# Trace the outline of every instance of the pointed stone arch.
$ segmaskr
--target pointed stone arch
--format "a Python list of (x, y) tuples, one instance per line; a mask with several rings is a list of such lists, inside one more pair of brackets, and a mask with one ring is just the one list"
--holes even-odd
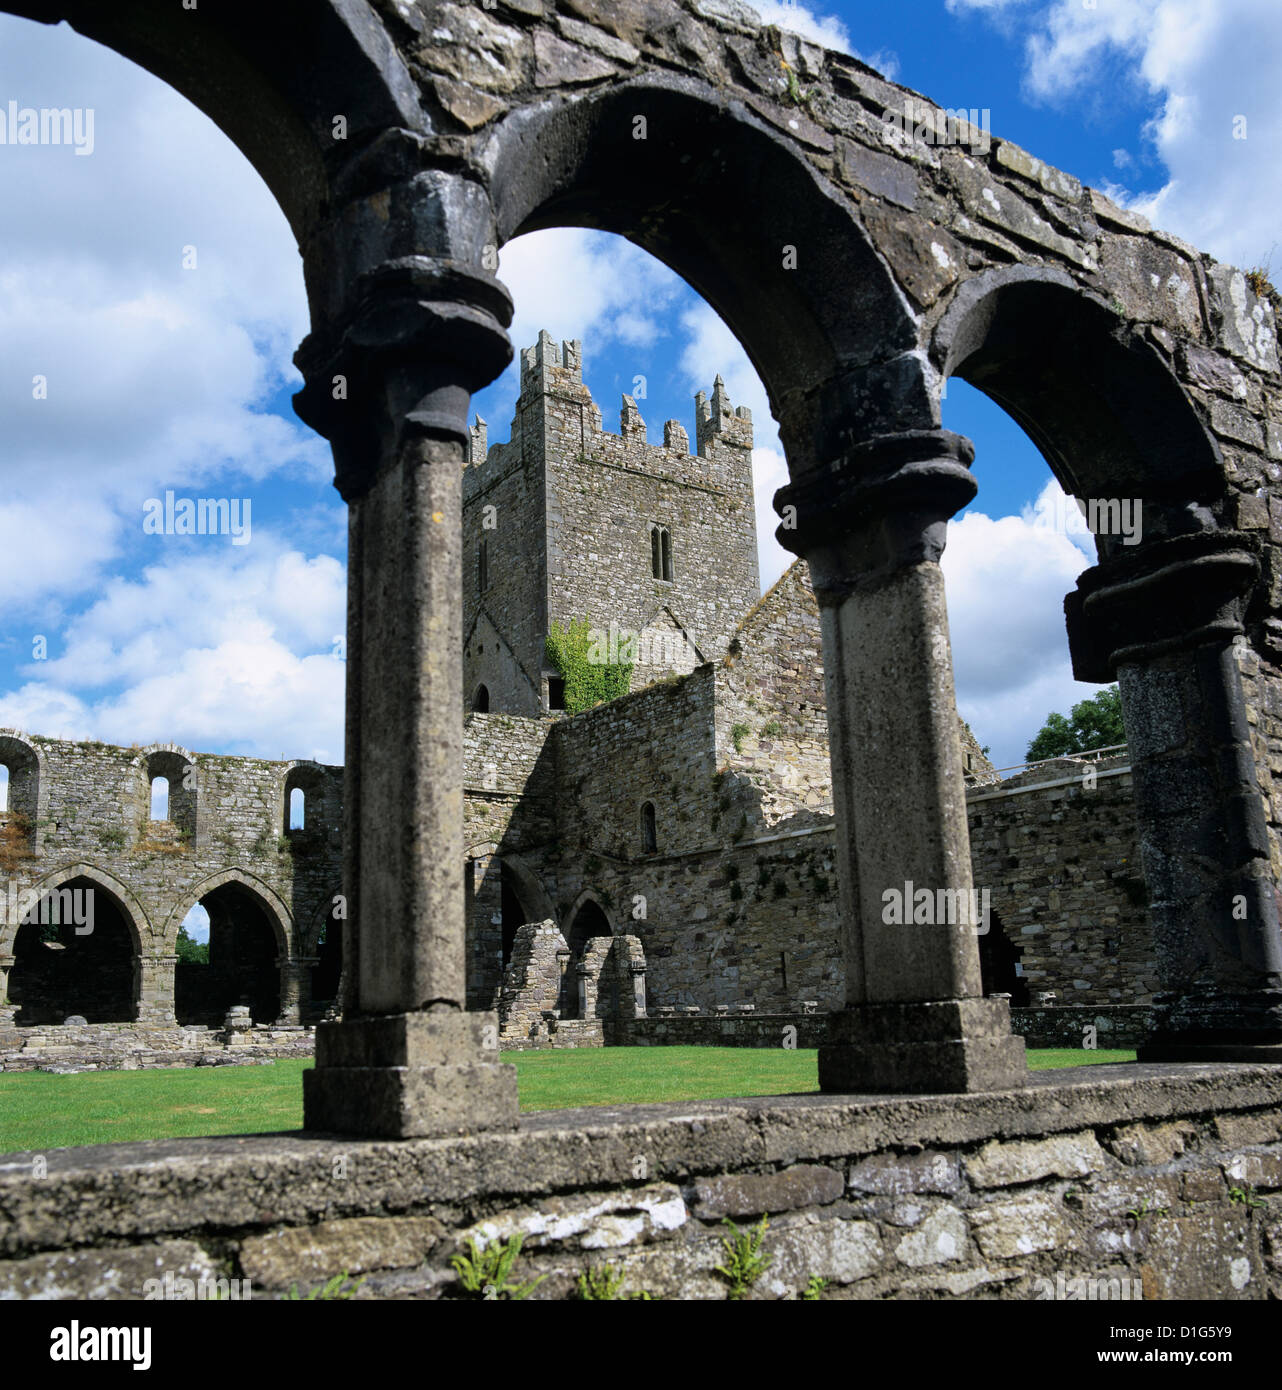
[(281, 897), (261, 879), (241, 869), (232, 867), (220, 871), (185, 890), (165, 920), (162, 937), (165, 948), (171, 952), (176, 950), (178, 930), (190, 909), (217, 889), (231, 883), (239, 884), (259, 899), (265, 909), (281, 958), (295, 956), (296, 926), (292, 912)]

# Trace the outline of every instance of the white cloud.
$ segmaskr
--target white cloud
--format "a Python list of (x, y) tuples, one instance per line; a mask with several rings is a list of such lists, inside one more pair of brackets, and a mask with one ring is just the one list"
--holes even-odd
[(256, 480), (283, 473), (315, 483), (331, 474), (327, 447), (299, 424), (265, 412), (269, 398), (298, 380), (289, 358), (309, 324), (299, 254), (283, 215), (247, 162), (216, 127), (167, 84), (62, 26), (55, 28), (0, 16), (0, 89), (23, 105), (64, 105), (95, 110), (95, 151), (84, 158), (61, 146), (8, 146), (4, 151), (6, 217), (0, 237), (0, 411), (5, 421), (6, 500), (0, 508), (0, 549), (25, 561), (0, 580), (5, 591), (16, 569), (22, 578), (19, 602), (27, 611), (81, 588), (126, 554), (123, 547), (147, 497), (233, 472)]
[(198, 749), (228, 749), (268, 757), (307, 755), (331, 762), (341, 762), (344, 688), (343, 663), (333, 653), (345, 626), (345, 583), (341, 564), (330, 556), (308, 558), (260, 533), (250, 547), (234, 548), (223, 538), (208, 538), (197, 552), (159, 559), (138, 581), (112, 580), (101, 598), (67, 625), (61, 651), (20, 668), (28, 683), (0, 700), (0, 723), (57, 736), (102, 739), (126, 744), (173, 739)]
[(1072, 504), (1052, 478), (1024, 514), (995, 519), (972, 510), (950, 524), (943, 560), (959, 710), (1000, 767), (1023, 762), (1028, 744), (1053, 709), (1065, 712), (1098, 688), (1073, 680), (1064, 625), (1063, 598), (1094, 557), (1090, 540), (1066, 534), (1062, 521)]

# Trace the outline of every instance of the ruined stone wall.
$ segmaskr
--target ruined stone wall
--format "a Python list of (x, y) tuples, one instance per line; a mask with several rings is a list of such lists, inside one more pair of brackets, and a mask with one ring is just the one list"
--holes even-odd
[(820, 618), (806, 563), (798, 559), (744, 617), (734, 635), (718, 676), (717, 757), (732, 779), (752, 786), (759, 798), (759, 814), (752, 817), (753, 823), (770, 827), (800, 812), (832, 814), (831, 778)]
[[(171, 1009), (174, 956), (179, 926), (190, 908), (209, 893), (233, 883), (262, 908), (275, 936), (270, 954), (285, 961), (282, 1009), (297, 1021), (300, 988), (306, 1004), (308, 963), (326, 914), (341, 886), (341, 768), (194, 753), (169, 744), (143, 749), (53, 739), (6, 731), (0, 744), (0, 759), (17, 763), (27, 757), (38, 766), (38, 812), (34, 820), (19, 809), (8, 816), (25, 822), (19, 836), (6, 835), (0, 847), (6, 901), (0, 923), (0, 977), (10, 968), (19, 925), (7, 910), (11, 894), (85, 881), (124, 915), (141, 975), (134, 1002), (143, 1017), (163, 1024), (167, 998)], [(150, 821), (150, 776), (169, 777), (171, 821)], [(304, 788), (306, 824), (302, 830), (288, 829), (288, 792), (295, 784)], [(74, 932), (66, 949), (75, 951)]]
[(725, 1299), (724, 1217), (743, 1227), (769, 1218), (762, 1249), (770, 1264), (747, 1293), (750, 1300), (796, 1299), (816, 1277), (824, 1299), (945, 1298), (1262, 1299), (1282, 1297), (1282, 1081), (1276, 1067), (1103, 1067), (1033, 1076), (1032, 1093), (877, 1099), (799, 1096), (554, 1112), (524, 1117), (518, 1132), (392, 1144), (283, 1135), (184, 1140), (49, 1152), (38, 1170), (30, 1153), (0, 1158), (0, 1298), (142, 1298), (147, 1278), (228, 1276), (249, 1281), (254, 1299), (307, 1294), (338, 1274), (361, 1280), (357, 1299), (462, 1297), (450, 1259), (468, 1244), (524, 1238), (511, 1282), (540, 1280), (531, 1299), (573, 1299), (584, 1270), (621, 1273), (624, 1293), (685, 1300)]
[(1054, 990), (1059, 1005), (1149, 1004), (1159, 986), (1146, 909), (1146, 890), (1139, 856), (1129, 768), (1115, 760), (1095, 766), (1068, 759), (1035, 768), (992, 789), (983, 785), (967, 793), (974, 884), (989, 888), (995, 921), (1019, 950), (1032, 1005), (1041, 993)]

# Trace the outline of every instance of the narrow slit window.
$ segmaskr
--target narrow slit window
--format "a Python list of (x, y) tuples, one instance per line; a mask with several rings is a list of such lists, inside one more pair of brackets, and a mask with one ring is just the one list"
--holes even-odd
[(670, 532), (666, 528), (661, 531), (661, 551), (662, 579), (671, 582), (673, 578), (672, 549)]
[(151, 788), (151, 800), (150, 819), (154, 821), (167, 821), (169, 817), (169, 780), (161, 775), (152, 779)]
[(289, 829), (294, 830), (301, 830), (305, 828), (305, 794), (303, 788), (296, 787), (291, 790), (289, 798)]
[(654, 804), (648, 801), (642, 804), (641, 813), (641, 822), (643, 853), (657, 853), (657, 837), (656, 814)]
[(659, 527), (651, 527), (652, 563), (652, 576), (656, 579), (662, 579), (661, 542)]
[(9, 770), (6, 765), (0, 764), (0, 814), (7, 813), (9, 809)]
[(548, 710), (565, 710), (565, 683), (562, 677), (549, 677), (548, 684)]

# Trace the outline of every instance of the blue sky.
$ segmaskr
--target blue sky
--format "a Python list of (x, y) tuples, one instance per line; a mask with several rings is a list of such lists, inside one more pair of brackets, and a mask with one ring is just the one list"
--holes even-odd
[[(94, 108), (94, 151), (0, 145), (6, 204), (0, 226), (0, 471), (0, 726), (125, 743), (174, 740), (200, 750), (342, 761), (342, 677), (334, 640), (344, 629), (344, 509), (332, 486), (328, 449), (292, 416), (293, 351), (308, 325), (299, 258), (285, 221), (247, 162), (211, 124), (165, 85), (70, 31), (0, 17), (0, 102)], [(1282, 190), (1276, 74), (1282, 70), (1282, 5), (1260, 0), (923, 0), (917, 4), (757, 5), (763, 17), (853, 52), (943, 105), (988, 108), (993, 131), (1140, 209), (1225, 261), (1254, 266), (1275, 258)], [(946, 561), (960, 708), (999, 763), (1015, 763), (1047, 713), (1090, 692), (1070, 679), (1060, 602), (1091, 556), (1045, 523), (1056, 492), (1039, 454), (997, 407), (956, 381), (945, 403), (945, 423), (975, 440), (980, 496), (951, 529)], [(723, 374), (734, 402), (753, 407), (763, 580), (773, 581), (787, 559), (773, 543), (769, 499), (786, 474), (762, 388), (724, 325), (674, 275), (623, 240), (571, 229), (537, 234), (504, 248), (500, 273), (516, 297), (515, 345), (529, 344), (540, 328), (585, 341), (586, 378), (613, 429), (621, 393), (646, 377), (640, 408), (656, 443), (669, 416), (693, 428), (693, 393)], [(250, 539), (144, 534), (145, 503), (166, 494), (249, 499)], [(515, 394), (515, 368), (476, 399), (494, 440), (506, 438)], [(1251, 122), (1248, 141), (1227, 139), (1228, 122), (1241, 113)]]

